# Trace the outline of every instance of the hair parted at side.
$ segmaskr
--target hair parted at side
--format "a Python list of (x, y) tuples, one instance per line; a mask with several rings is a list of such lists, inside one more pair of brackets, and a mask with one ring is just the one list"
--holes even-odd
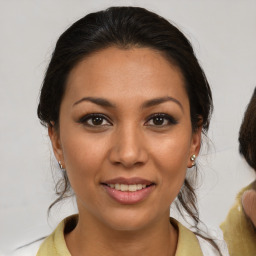
[(255, 87), (254, 92), (248, 105), (240, 128), (239, 137), (239, 148), (240, 154), (242, 154), (247, 162), (255, 171), (256, 173), (256, 89)]
[[(183, 76), (185, 83), (185, 88), (189, 99), (191, 123), (193, 131), (196, 131), (199, 127), (203, 126), (203, 133), (207, 132), (213, 108), (211, 91), (205, 75), (195, 55), (191, 44), (181, 31), (165, 19), (158, 15), (143, 8), (137, 7), (112, 7), (105, 10), (89, 14), (77, 21), (72, 25), (59, 37), (54, 51), (43, 81), (37, 113), (39, 118), (44, 126), (53, 126), (58, 131), (60, 105), (65, 92), (66, 82), (71, 70), (81, 61), (88, 56), (99, 51), (112, 46), (124, 49), (147, 47), (158, 51), (166, 57), (171, 63), (179, 68)], [(197, 228), (199, 221), (199, 216), (196, 204), (196, 196), (193, 186), (187, 178), (178, 196), (178, 202), (193, 219)], [(58, 183), (56, 187), (56, 191), (59, 197), (50, 207), (50, 208), (57, 202), (66, 197), (70, 187), (68, 178), (64, 172), (63, 180)], [(214, 242), (210, 241), (217, 250), (219, 250)], [(63, 189), (61, 190), (60, 182), (63, 182)], [(198, 170), (195, 166), (195, 175)]]

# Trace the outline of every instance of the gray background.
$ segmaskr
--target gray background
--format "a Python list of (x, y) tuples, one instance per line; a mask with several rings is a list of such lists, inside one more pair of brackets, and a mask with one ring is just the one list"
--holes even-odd
[(88, 1), (46, 0), (42, 1), (28, 0), (5, 1), (1, 0), (0, 5), (0, 251), (7, 253), (16, 247), (48, 234), (63, 217), (75, 211), (75, 207), (72, 201), (67, 202), (53, 210), (51, 216), (47, 219), (47, 208), (54, 197), (52, 174), (56, 172), (56, 163), (52, 155), (46, 131), (39, 123), (36, 113), (39, 91), (45, 69), (48, 63), (57, 38), (72, 23), (89, 12), (96, 11), (112, 5), (135, 5), (147, 8), (173, 21), (187, 36), (192, 42), (198, 57), (205, 71), (211, 85), (213, 93), (215, 108), (209, 133), (210, 142), (207, 150), (203, 150), (199, 162), (201, 175), (199, 192), (199, 202), (201, 218), (209, 227), (216, 227), (223, 221), (239, 189), (254, 180), (254, 173), (239, 155), (237, 138), (240, 125), (245, 108), (248, 103), (256, 83), (256, 1), (240, 0), (218, 0), (214, 1), (202, 0), (185, 0), (173, 1), (169, 0), (107, 1)]

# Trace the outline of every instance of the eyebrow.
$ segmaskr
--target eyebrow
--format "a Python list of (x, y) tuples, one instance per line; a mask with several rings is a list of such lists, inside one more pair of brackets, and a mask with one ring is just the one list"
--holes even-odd
[[(184, 113), (184, 110), (182, 104), (176, 99), (172, 97), (166, 96), (168, 97), (164, 97), (156, 98), (148, 100), (142, 104), (142, 108), (147, 108), (164, 103), (170, 101), (176, 103), (181, 109)], [(87, 101), (91, 102), (98, 105), (105, 107), (109, 107), (113, 108), (116, 106), (110, 102), (106, 99), (102, 98), (88, 97), (83, 97), (83, 98), (74, 103), (73, 106), (77, 105), (82, 102)]]
[(102, 98), (86, 97), (83, 98), (74, 103), (73, 106), (74, 106), (82, 102), (87, 101), (91, 102), (98, 105), (105, 107), (111, 107), (111, 108), (115, 107), (115, 105), (111, 103), (107, 100)]
[(142, 108), (146, 108), (161, 104), (162, 103), (169, 101), (176, 103), (181, 109), (184, 113), (184, 109), (181, 103), (176, 99), (172, 97), (166, 96), (168, 97), (162, 97), (149, 100), (144, 103), (143, 102)]

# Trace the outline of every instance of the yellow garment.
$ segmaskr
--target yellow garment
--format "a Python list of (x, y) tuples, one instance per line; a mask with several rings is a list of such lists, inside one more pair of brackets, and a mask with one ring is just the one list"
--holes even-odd
[(241, 198), (244, 192), (251, 189), (256, 189), (256, 181), (248, 186), (242, 189), (238, 194), (236, 198), (235, 204), (233, 206), (230, 210), (227, 216), (225, 221), (220, 226), (223, 232), (224, 239), (227, 244), (230, 256), (256, 256), (256, 233), (253, 228), (252, 224), (250, 222), (247, 218), (243, 210), (242, 205)]
[[(70, 216), (62, 221), (51, 235), (44, 240), (38, 251), (37, 256), (72, 256), (68, 250), (64, 237), (64, 229), (68, 222), (73, 221), (71, 220), (78, 217), (76, 216)], [(179, 232), (177, 249), (175, 256), (183, 256), (187, 255), (192, 256), (203, 256), (198, 240), (194, 233), (175, 220), (171, 218), (171, 222), (177, 227)]]

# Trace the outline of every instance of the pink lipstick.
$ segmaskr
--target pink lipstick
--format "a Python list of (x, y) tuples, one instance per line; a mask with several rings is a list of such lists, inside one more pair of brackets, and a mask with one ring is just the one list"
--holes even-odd
[(155, 183), (148, 180), (137, 177), (129, 178), (118, 177), (118, 178), (113, 179), (105, 181), (101, 183), (104, 187), (109, 196), (113, 199), (122, 204), (135, 204), (140, 202), (146, 199), (154, 189), (156, 184)]

